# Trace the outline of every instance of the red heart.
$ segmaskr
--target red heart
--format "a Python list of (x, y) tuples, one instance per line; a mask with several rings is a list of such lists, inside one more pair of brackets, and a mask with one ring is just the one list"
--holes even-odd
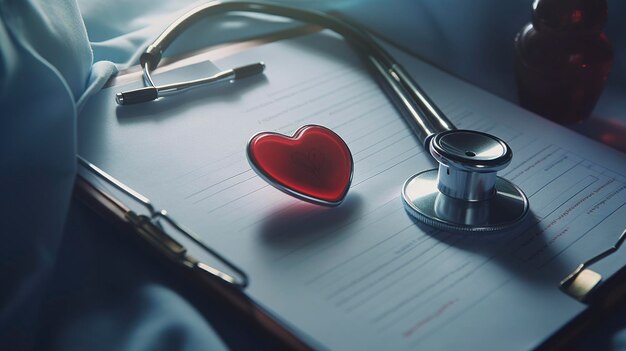
[(258, 174), (275, 187), (295, 197), (317, 204), (329, 206), (339, 205), (345, 197), (351, 182), (353, 170), (353, 162), (351, 153), (345, 142), (335, 133), (329, 129), (318, 125), (307, 125), (297, 130), (292, 138), (278, 133), (264, 132), (256, 134), (248, 144), (247, 151), (248, 159), (252, 167)]

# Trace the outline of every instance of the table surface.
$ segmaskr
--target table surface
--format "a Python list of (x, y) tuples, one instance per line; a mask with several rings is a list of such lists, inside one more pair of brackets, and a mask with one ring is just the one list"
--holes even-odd
[[(154, 349), (221, 347), (212, 337), (214, 328), (230, 346), (237, 349), (260, 348), (272, 349), (274, 345), (255, 330), (242, 328), (238, 320), (228, 316), (222, 307), (200, 299), (195, 292), (176, 281), (114, 235), (115, 228), (74, 200), (68, 219), (51, 291), (46, 298), (41, 336), (38, 344), (47, 349), (121, 349), (141, 345)], [(367, 24), (376, 32), (441, 68), (510, 101), (517, 102), (512, 66), (512, 44), (514, 35), (530, 18), (530, 0), (486, 0), (464, 1), (443, 0), (413, 1), (369, 1), (346, 5), (341, 10), (354, 19)], [(626, 1), (610, 0), (610, 16), (607, 32), (615, 47), (615, 64), (606, 88), (591, 118), (583, 124), (572, 128), (624, 151), (626, 128), (626, 24), (622, 20), (626, 14)], [(626, 325), (626, 318), (615, 317), (596, 327), (579, 348), (617, 348), (626, 346), (626, 336), (622, 335)], [(158, 327), (161, 322), (170, 326), (165, 329)], [(93, 342), (96, 335), (104, 342)]]

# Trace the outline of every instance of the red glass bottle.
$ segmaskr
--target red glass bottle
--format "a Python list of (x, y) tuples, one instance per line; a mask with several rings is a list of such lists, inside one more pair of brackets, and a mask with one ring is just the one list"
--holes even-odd
[(522, 106), (543, 116), (563, 124), (570, 124), (586, 119), (591, 113), (601, 93), (613, 63), (613, 49), (603, 30), (607, 20), (607, 0), (536, 0), (533, 5), (533, 20), (519, 32), (515, 40), (516, 60), (515, 65), (519, 99)]

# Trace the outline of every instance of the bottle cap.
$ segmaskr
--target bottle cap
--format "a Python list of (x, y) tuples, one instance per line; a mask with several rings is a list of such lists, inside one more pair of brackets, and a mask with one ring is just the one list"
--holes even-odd
[(608, 5), (606, 0), (537, 0), (533, 5), (533, 23), (538, 29), (547, 28), (560, 31), (601, 31), (607, 22)]

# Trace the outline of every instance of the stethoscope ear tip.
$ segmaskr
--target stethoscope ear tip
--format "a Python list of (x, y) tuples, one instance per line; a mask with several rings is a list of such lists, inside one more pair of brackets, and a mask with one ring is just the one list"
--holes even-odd
[(159, 96), (158, 89), (155, 87), (143, 87), (145, 88), (136, 89), (128, 91), (116, 93), (115, 100), (118, 105), (125, 105), (136, 104), (151, 101), (157, 99)]
[(260, 61), (255, 63), (242, 66), (233, 69), (234, 75), (234, 79), (239, 79), (249, 77), (263, 72), (266, 66), (264, 62)]

